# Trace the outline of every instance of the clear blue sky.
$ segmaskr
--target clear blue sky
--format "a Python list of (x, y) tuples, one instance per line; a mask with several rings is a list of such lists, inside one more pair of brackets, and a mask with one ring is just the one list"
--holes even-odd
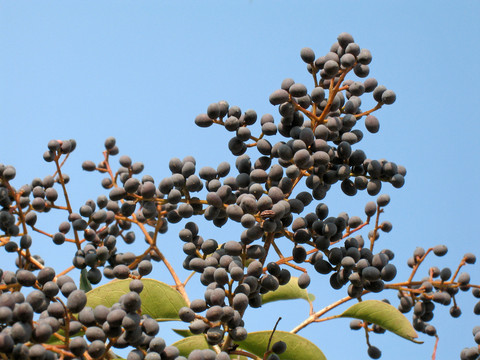
[[(375, 135), (367, 134), (359, 146), (372, 158), (385, 158), (407, 166), (406, 186), (399, 190), (386, 185), (383, 190), (393, 197), (384, 217), (394, 224), (394, 230), (381, 238), (380, 247), (395, 250), (400, 279), (408, 277), (405, 262), (416, 246), (428, 247), (441, 243), (448, 245), (450, 250), (446, 257), (434, 261), (440, 267), (457, 264), (465, 252), (480, 253), (477, 231), (480, 171), (478, 164), (478, 111), (480, 3), (476, 1), (359, 2), (250, 0), (246, 1), (100, 1), (0, 1), (0, 120), (2, 135), (0, 162), (17, 166), (17, 186), (54, 172), (42, 159), (48, 140), (75, 138), (78, 145), (65, 169), (72, 178), (69, 188), (77, 209), (87, 198), (95, 198), (104, 191), (99, 184), (101, 176), (82, 173), (80, 165), (86, 159), (100, 161), (104, 138), (115, 135), (121, 152), (145, 163), (145, 172), (159, 180), (168, 174), (168, 159), (195, 155), (199, 166), (214, 165), (231, 158), (226, 147), (230, 135), (220, 128), (199, 129), (192, 123), (196, 115), (206, 111), (208, 104), (224, 99), (244, 110), (252, 108), (260, 114), (271, 113), (280, 119), (267, 97), (287, 76), (306, 84), (310, 90), (313, 86), (298, 53), (302, 47), (311, 46), (318, 55), (326, 53), (340, 32), (350, 32), (358, 43), (372, 52), (371, 76), (397, 93), (397, 103), (380, 110), (381, 131)], [(464, 313), (459, 320), (451, 321), (447, 308), (440, 308), (432, 322), (440, 332), (437, 360), (457, 359), (461, 348), (474, 345), (471, 329), (480, 322), (472, 313), (474, 302), (468, 294), (460, 294), (458, 301)], [(348, 330), (348, 319), (335, 321), (312, 325), (300, 333), (317, 344), (330, 359), (352, 358), (368, 359), (363, 334)], [(390, 334), (373, 336), (372, 343), (382, 349), (385, 359), (430, 359), (434, 343), (432, 338), (421, 335), (424, 345), (416, 345)], [(360, 216), (368, 195), (349, 198), (333, 190), (326, 199), (333, 214), (343, 211)], [(249, 331), (271, 328), (284, 304), (266, 306), (259, 312), (265, 317), (260, 323), (254, 311), (246, 326)], [(313, 280), (312, 291), (317, 297), (316, 310), (345, 295), (344, 290), (333, 292), (319, 276)], [(294, 303), (279, 325), (280, 330), (289, 330), (309, 315), (306, 304)], [(36, 248), (51, 265), (68, 266), (72, 257), (64, 252), (45, 254), (46, 239), (38, 238)], [(167, 253), (179, 261), (178, 226), (173, 226), (163, 239)], [(227, 226), (220, 231), (206, 226), (201, 228), (202, 236), (234, 241), (236, 226)], [(473, 282), (480, 283), (479, 266), (469, 267)], [(163, 324), (161, 334), (171, 341), (168, 324)], [(45, 221), (45, 228), (56, 229), (57, 223)], [(157, 266), (155, 276), (162, 277), (163, 268)], [(0, 262), (8, 257), (0, 252)]]

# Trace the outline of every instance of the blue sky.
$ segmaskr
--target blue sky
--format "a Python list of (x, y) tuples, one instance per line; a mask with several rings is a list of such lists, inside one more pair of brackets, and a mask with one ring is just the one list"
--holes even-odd
[[(339, 33), (350, 32), (358, 44), (372, 51), (371, 76), (397, 93), (397, 102), (376, 112), (382, 126), (378, 134), (367, 134), (359, 146), (372, 158), (385, 158), (407, 166), (406, 186), (399, 190), (387, 185), (382, 189), (393, 197), (384, 217), (394, 224), (393, 232), (381, 237), (380, 247), (394, 250), (399, 271), (398, 280), (408, 276), (405, 262), (417, 245), (426, 248), (440, 243), (448, 245), (450, 250), (445, 258), (435, 259), (435, 265), (454, 267), (466, 251), (480, 254), (476, 228), (479, 212), (478, 122), (477, 115), (480, 51), (478, 46), (480, 5), (477, 1), (369, 2), (284, 1), (142, 1), (0, 2), (0, 121), (3, 135), (0, 162), (17, 167), (17, 186), (54, 172), (41, 158), (49, 139), (77, 139), (78, 146), (64, 169), (72, 179), (68, 189), (77, 208), (87, 199), (103, 193), (99, 175), (83, 173), (80, 166), (84, 159), (100, 161), (104, 138), (115, 135), (121, 153), (145, 163), (145, 172), (159, 180), (168, 174), (168, 160), (172, 157), (196, 156), (198, 167), (233, 160), (226, 147), (230, 135), (219, 127), (200, 129), (192, 123), (196, 115), (205, 111), (209, 104), (223, 99), (246, 110), (252, 108), (260, 114), (271, 113), (279, 120), (276, 109), (268, 103), (268, 95), (279, 87), (283, 78), (290, 77), (312, 89), (313, 84), (298, 53), (302, 47), (311, 46), (318, 56), (327, 52)], [(474, 302), (468, 294), (460, 294), (458, 301), (464, 313), (459, 320), (452, 321), (446, 308), (439, 308), (432, 323), (437, 327), (440, 337), (437, 354), (439, 360), (457, 358), (461, 348), (474, 345), (471, 329), (480, 322), (472, 313)], [(329, 322), (312, 325), (300, 333), (317, 344), (330, 359), (354, 357), (368, 359), (363, 334), (349, 331), (346, 319)], [(434, 344), (433, 339), (422, 335), (425, 345), (412, 344), (391, 334), (373, 336), (372, 343), (383, 349), (384, 359), (430, 358)], [(326, 199), (333, 215), (345, 210), (352, 215), (362, 215), (364, 203), (371, 200), (365, 193), (351, 199), (333, 189)], [(259, 312), (265, 317), (260, 323), (254, 311), (246, 327), (251, 331), (272, 328), (285, 303), (266, 306)], [(311, 290), (317, 297), (317, 310), (345, 294), (329, 289), (322, 277), (315, 277)], [(289, 330), (308, 316), (308, 306), (299, 302), (283, 315), (280, 330)], [(180, 262), (178, 226), (173, 226), (164, 237), (165, 252)], [(220, 230), (205, 225), (200, 229), (205, 238), (234, 240), (237, 227), (229, 225)], [(68, 267), (70, 259), (60, 247), (57, 253), (44, 255), (49, 264)], [(56, 229), (57, 223), (46, 216), (42, 219), (46, 228)], [(476, 265), (469, 268), (474, 283), (480, 283)], [(173, 340), (168, 330), (169, 324), (163, 324), (162, 335)], [(39, 253), (45, 250), (40, 237), (36, 245)], [(157, 265), (155, 276), (162, 278), (163, 269)], [(0, 260), (8, 257), (1, 251)]]

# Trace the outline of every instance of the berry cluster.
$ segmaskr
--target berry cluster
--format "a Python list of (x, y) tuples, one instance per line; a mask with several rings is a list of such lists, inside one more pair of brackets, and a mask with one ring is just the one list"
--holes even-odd
[[(259, 115), (253, 110), (244, 111), (223, 100), (209, 105), (205, 114), (198, 115), (194, 122), (201, 127), (220, 125), (233, 134), (227, 146), (236, 159), (233, 170), (228, 162), (198, 168), (194, 157), (172, 158), (169, 163), (170, 174), (159, 181), (143, 173), (144, 165), (127, 155), (120, 156), (118, 169), (113, 168), (112, 157), (121, 154), (114, 137), (106, 139), (102, 162), (83, 161), (82, 169), (102, 174), (101, 186), (109, 193), (87, 201), (77, 209), (71, 206), (66, 186), (70, 179), (63, 171), (64, 162), (76, 147), (75, 140), (51, 140), (43, 160), (55, 164), (55, 173), (16, 189), (11, 184), (16, 172), (13, 166), (0, 166), (0, 242), (7, 252), (16, 254), (16, 271), (0, 270), (0, 352), (9, 358), (39, 360), (84, 358), (91, 359), (111, 359), (114, 349), (130, 348), (127, 360), (226, 360), (236, 356), (278, 360), (290, 349), (284, 341), (276, 341), (261, 354), (252, 354), (238, 346), (248, 338), (245, 315), (248, 309), (262, 307), (263, 296), (288, 283), (298, 272), (297, 287), (306, 290), (312, 278), (306, 267), (312, 266), (317, 274), (328, 276), (333, 290), (344, 289), (346, 300), (362, 301), (366, 294), (394, 290), (400, 295), (398, 309), (403, 313), (413, 312), (413, 328), (434, 337), (437, 331), (429, 322), (434, 318), (435, 303), (449, 306), (453, 318), (462, 315), (454, 295), (471, 289), (474, 297), (480, 297), (479, 286), (471, 284), (468, 273), (458, 273), (461, 267), (475, 262), (474, 254), (466, 254), (456, 270), (430, 268), (428, 277), (416, 282), (414, 276), (428, 253), (444, 256), (448, 248), (439, 246), (426, 250), (418, 247), (408, 261), (413, 273), (405, 283), (392, 283), (397, 274), (393, 250), (374, 248), (381, 234), (392, 231), (392, 223), (380, 219), (390, 201), (388, 194), (379, 195), (385, 183), (399, 189), (405, 184), (406, 168), (391, 161), (370, 159), (358, 146), (363, 138), (362, 125), (369, 133), (378, 133), (380, 124), (374, 112), (395, 102), (396, 94), (369, 76), (370, 52), (355, 43), (351, 35), (342, 33), (326, 55), (317, 57), (311, 48), (302, 49), (300, 55), (313, 79), (314, 87), (309, 91), (305, 85), (288, 78), (269, 97), (270, 104), (278, 107), (279, 121), (270, 114), (261, 115), (259, 135), (254, 135)], [(142, 311), (143, 278), (152, 272), (154, 262), (162, 262), (173, 277), (175, 289), (187, 304), (178, 309), (178, 318), (187, 323), (190, 336), (203, 335), (209, 347), (185, 352), (158, 337), (159, 327), (157, 321)], [(196, 274), (205, 289), (203, 297), (189, 301), (185, 286), (159, 247), (157, 239), (168, 230), (168, 226), (199, 215), (219, 228), (232, 221), (245, 228), (236, 239), (224, 242), (201, 237), (198, 224), (189, 219), (178, 234), (185, 254), (183, 268)], [(365, 219), (344, 213), (332, 216), (323, 200), (332, 186), (339, 186), (346, 195), (353, 196), (364, 190), (376, 199), (365, 204)], [(30, 253), (34, 233), (47, 237), (56, 245), (73, 246), (72, 267), (61, 272), (47, 266), (41, 257)], [(88, 290), (104, 278), (111, 279), (130, 279), (129, 290), (112, 306), (88, 307)], [(386, 332), (380, 325), (356, 319), (349, 325), (353, 330), (365, 329), (368, 356), (376, 360), (382, 352), (370, 343), (369, 334)], [(65, 218), (53, 232), (37, 228), (37, 214), (52, 210), (66, 212)], [(294, 333), (337, 307), (339, 303), (309, 317)], [(462, 351), (462, 359), (477, 359), (478, 347)], [(67, 273), (74, 269), (81, 272), (80, 290)], [(362, 110), (362, 97), (370, 93), (375, 106)], [(365, 241), (359, 231), (372, 225)], [(473, 312), (480, 313), (480, 301)], [(146, 242), (139, 247), (138, 237)], [(25, 297), (22, 292), (26, 287), (29, 294)], [(246, 152), (256, 148), (256, 155)], [(480, 339), (474, 329), (475, 341)]]

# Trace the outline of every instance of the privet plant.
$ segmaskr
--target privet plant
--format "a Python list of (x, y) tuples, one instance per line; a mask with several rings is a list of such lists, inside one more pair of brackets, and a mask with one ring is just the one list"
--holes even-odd
[[(389, 160), (371, 160), (358, 146), (363, 137), (361, 127), (374, 134), (379, 131), (379, 121), (372, 113), (395, 102), (396, 94), (368, 75), (372, 54), (355, 43), (351, 35), (342, 32), (327, 54), (317, 58), (311, 48), (302, 48), (300, 55), (313, 79), (313, 90), (288, 78), (269, 96), (270, 103), (278, 107), (278, 120), (268, 113), (258, 118), (256, 112), (229, 105), (225, 100), (214, 103), (194, 121), (199, 127), (222, 126), (233, 135), (227, 146), (236, 159), (234, 166), (222, 161), (218, 166), (197, 168), (194, 157), (169, 160), (171, 174), (160, 180), (142, 174), (144, 166), (125, 155), (114, 161), (119, 152), (115, 138), (107, 138), (101, 162), (84, 161), (83, 170), (103, 174), (102, 186), (108, 193), (75, 205), (70, 202), (67, 187), (69, 178), (61, 168), (77, 144), (74, 140), (51, 140), (43, 159), (52, 165), (52, 175), (15, 188), (15, 167), (0, 165), (0, 243), (4, 251), (17, 254), (15, 264), (0, 264), (0, 358), (41, 360), (62, 359), (116, 359), (116, 350), (127, 348), (128, 360), (169, 360), (288, 359), (293, 360), (326, 359), (319, 347), (296, 333), (311, 324), (341, 317), (353, 318), (349, 328), (361, 331), (366, 340), (365, 349), (371, 359), (381, 358), (381, 350), (374, 345), (376, 335), (389, 331), (415, 342), (419, 332), (438, 338), (432, 321), (436, 307), (449, 306), (451, 317), (461, 316), (456, 294), (465, 291), (480, 299), (480, 286), (471, 284), (463, 266), (475, 262), (475, 255), (467, 253), (455, 268), (420, 268), (427, 256), (444, 256), (448, 249), (442, 245), (427, 249), (417, 247), (408, 261), (411, 272), (408, 278), (397, 281), (393, 250), (378, 250), (379, 236), (392, 230), (392, 224), (381, 217), (391, 198), (380, 191), (383, 186), (402, 188), (407, 169)], [(259, 332), (249, 332), (243, 316), (273, 301), (299, 298), (310, 302), (310, 311), (305, 320), (289, 332), (276, 330), (276, 325)], [(366, 190), (375, 199), (366, 204), (363, 216), (332, 215), (322, 199), (336, 185), (349, 197)], [(72, 257), (72, 267), (54, 270), (40, 255), (30, 253), (32, 242), (44, 236)], [(331, 287), (340, 293), (339, 300), (320, 310), (315, 310), (308, 290), (311, 276), (327, 276)], [(176, 246), (183, 244), (184, 264), (172, 264), (163, 254), (160, 240), (170, 224), (184, 221)], [(229, 241), (208, 238), (193, 220), (201, 216), (219, 228), (238, 221), (245, 228), (240, 234), (228, 234)], [(168, 346), (159, 333), (158, 321), (181, 320), (186, 324), (176, 332), (184, 338)], [(62, 212), (66, 220), (49, 229), (37, 228), (37, 213)], [(474, 328), (474, 339), (465, 339), (467, 348), (461, 351), (460, 359), (479, 358), (480, 328)], [(154, 262), (165, 267), (172, 277), (171, 285), (149, 278)], [(187, 282), (198, 280), (205, 287), (204, 294), (187, 295)], [(388, 290), (398, 293), (397, 304), (373, 299)], [(362, 96), (373, 96), (374, 107), (361, 110)], [(192, 273), (184, 280), (177, 273), (179, 265)], [(79, 280), (67, 275), (74, 269), (81, 270)], [(334, 313), (345, 302), (350, 304), (346, 311)], [(97, 287), (103, 277), (113, 280)], [(480, 314), (480, 302), (476, 304), (473, 313)]]

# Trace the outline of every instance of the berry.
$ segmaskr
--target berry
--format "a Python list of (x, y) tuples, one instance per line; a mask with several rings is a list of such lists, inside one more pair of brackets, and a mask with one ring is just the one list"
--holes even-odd
[(379, 359), (381, 356), (381, 350), (374, 346), (369, 346), (368, 351), (367, 351), (369, 356), (373, 359)]
[(433, 248), (434, 255), (435, 254), (437, 256), (444, 256), (447, 252), (448, 250), (446, 246), (444, 245), (438, 245)]
[(310, 64), (314, 62), (315, 60), (315, 54), (313, 50), (310, 48), (306, 47), (301, 49), (300, 55), (302, 59), (305, 63)]
[(154, 336), (158, 333), (159, 329), (159, 326), (156, 320), (149, 318), (148, 318), (144, 320), (142, 324), (142, 328), (146, 334), (150, 336)]
[(91, 357), (95, 359), (99, 358), (104, 354), (105, 350), (105, 345), (103, 341), (99, 340), (94, 340), (88, 347), (88, 353)]
[(279, 105), (288, 101), (289, 97), (289, 96), (288, 92), (282, 89), (278, 89), (280, 90), (277, 90), (270, 95), (269, 100), (272, 105)]
[(281, 341), (276, 341), (272, 346), (272, 351), (276, 354), (281, 354), (285, 352), (287, 348), (287, 346), (285, 342)]
[(87, 300), (87, 298), (83, 290), (74, 290), (68, 295), (67, 304), (68, 309), (72, 311), (74, 313), (78, 313), (85, 307)]
[(230, 331), (230, 334), (233, 340), (238, 341), (242, 341), (246, 339), (248, 334), (245, 328), (239, 326), (234, 328)]
[(117, 309), (110, 311), (106, 319), (106, 320), (110, 326), (115, 327), (119, 327), (122, 323), (123, 319), (126, 315), (125, 311), (121, 309)]
[(464, 259), (467, 264), (474, 264), (476, 261), (476, 257), (475, 255), (471, 253), (468, 253), (464, 255)]
[(162, 353), (166, 346), (164, 339), (159, 337), (156, 337), (152, 339), (149, 344), (149, 348), (150, 350), (158, 353)]
[(350, 328), (353, 330), (358, 330), (362, 328), (363, 326), (363, 322), (361, 320), (355, 319), (350, 321)]
[(206, 318), (210, 321), (214, 322), (220, 320), (223, 314), (223, 311), (221, 306), (215, 305), (208, 309), (206, 313)]
[(365, 206), (365, 213), (368, 217), (372, 217), (376, 212), (376, 204), (373, 202), (368, 202)]
[(42, 360), (45, 358), (47, 350), (41, 345), (40, 344), (36, 344), (32, 346), (31, 346), (29, 350), (29, 358), (32, 360)]

